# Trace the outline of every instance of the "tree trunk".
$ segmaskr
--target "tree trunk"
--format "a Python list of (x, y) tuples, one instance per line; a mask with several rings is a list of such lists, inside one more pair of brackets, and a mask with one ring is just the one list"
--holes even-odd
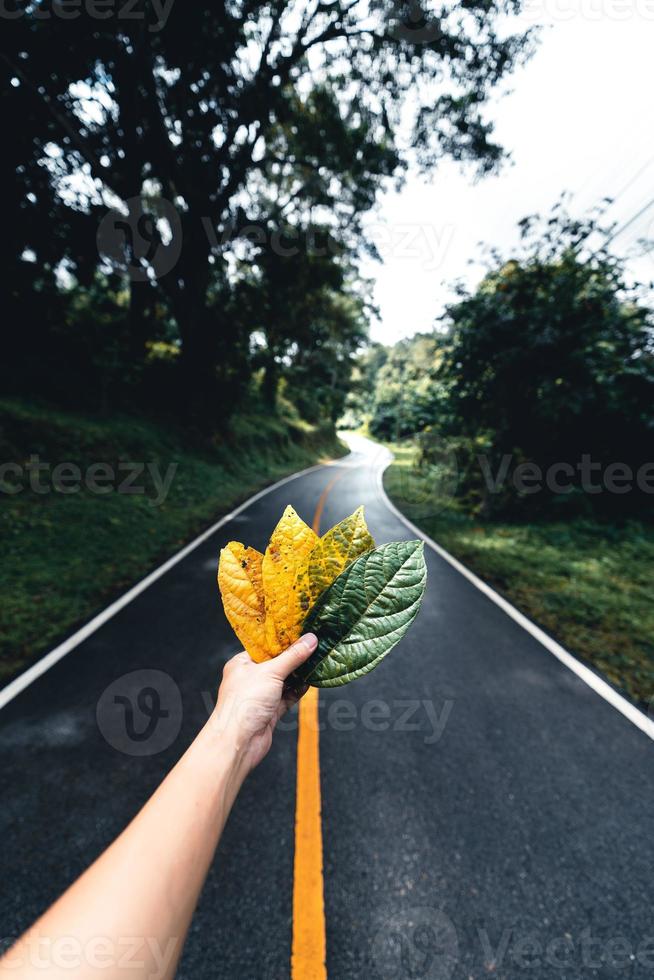
[(215, 361), (212, 339), (208, 326), (208, 319), (205, 307), (193, 301), (184, 312), (176, 314), (182, 340), (182, 348), (180, 362), (180, 397), (182, 413), (186, 420), (203, 427), (208, 427), (220, 421), (214, 417), (217, 408)]
[(276, 360), (274, 350), (269, 350), (264, 371), (264, 376), (262, 386), (262, 394), (265, 404), (271, 408), (274, 408), (276, 404), (277, 392), (279, 377), (279, 366)]
[(149, 339), (149, 326), (150, 298), (151, 288), (148, 282), (132, 281), (130, 285), (130, 300), (128, 321), (129, 333), (129, 351), (131, 363), (138, 369), (143, 363), (146, 353), (146, 344)]
[(187, 421), (205, 425), (214, 423), (216, 378), (216, 354), (215, 335), (207, 310), (207, 297), (209, 277), (209, 245), (200, 220), (190, 213), (183, 216), (181, 256), (176, 267), (159, 281), (168, 296), (181, 338), (181, 350), (178, 395), (181, 414)]

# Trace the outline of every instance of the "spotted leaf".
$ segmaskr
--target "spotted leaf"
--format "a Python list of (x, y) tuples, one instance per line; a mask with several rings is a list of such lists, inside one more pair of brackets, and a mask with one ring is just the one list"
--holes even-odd
[(272, 654), (266, 640), (265, 619), (265, 605), (262, 572), (263, 555), (252, 548), (246, 548), (239, 542), (232, 541), (221, 550), (218, 572), (218, 583), (222, 598), (225, 615), (245, 649), (255, 661), (260, 662), (270, 658)]
[(367, 529), (362, 505), (351, 515), (330, 529), (314, 546), (298, 569), (291, 598), (293, 617), (299, 631), (307, 614), (318, 598), (348, 565), (362, 554), (374, 548), (375, 542)]
[(262, 561), (262, 574), (266, 616), (266, 638), (268, 647), (274, 655), (285, 649), (299, 637), (301, 624), (295, 613), (295, 603), (293, 599), (293, 589), (298, 569), (318, 541), (317, 535), (298, 515), (291, 506), (287, 506), (271, 537)]

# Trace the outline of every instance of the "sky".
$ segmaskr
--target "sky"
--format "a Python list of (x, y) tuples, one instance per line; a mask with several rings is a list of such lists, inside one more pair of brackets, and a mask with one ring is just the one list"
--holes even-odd
[(367, 227), (384, 258), (383, 264), (366, 260), (361, 271), (374, 280), (374, 298), (382, 320), (372, 323), (371, 339), (390, 344), (415, 332), (430, 330), (452, 294), (451, 284), (458, 279), (473, 287), (482, 276), (480, 241), (497, 247), (507, 255), (518, 241), (517, 221), (527, 214), (548, 212), (564, 190), (572, 195), (568, 209), (578, 218), (606, 196), (616, 198), (605, 216), (619, 228), (652, 200), (652, 207), (612, 242), (613, 251), (628, 258), (627, 273), (642, 282), (654, 279), (654, 250), (644, 251), (638, 240), (654, 236), (654, 0), (530, 0), (519, 23), (542, 25), (540, 46), (528, 64), (512, 75), (507, 91), (493, 100), (488, 114), (496, 123), (496, 137), (513, 158), (498, 175), (477, 180), (451, 161), (441, 164), (430, 183), (412, 174), (400, 192), (387, 192)]

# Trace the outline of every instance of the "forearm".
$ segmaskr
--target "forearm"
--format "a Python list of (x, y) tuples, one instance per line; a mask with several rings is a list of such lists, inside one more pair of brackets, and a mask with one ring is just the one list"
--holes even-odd
[(245, 776), (268, 752), (276, 722), (298, 697), (284, 694), (284, 681), (316, 649), (317, 637), (309, 633), (271, 661), (256, 665), (245, 652), (236, 655), (225, 666), (216, 709), (200, 735), (131, 824), (78, 881), (28, 930), (0, 962), (0, 979), (28, 980), (47, 975), (48, 980), (101, 977), (105, 980), (127, 976), (134, 980), (169, 980), (173, 977), (193, 912), (225, 822)]
[(41, 975), (47, 964), (49, 977), (110, 977), (127, 974), (134, 979), (167, 980), (174, 974), (195, 905), (225, 823), (248, 766), (234, 740), (216, 724), (213, 718), (127, 829), (41, 919), (19, 941), (0, 965), (0, 975), (23, 978)]

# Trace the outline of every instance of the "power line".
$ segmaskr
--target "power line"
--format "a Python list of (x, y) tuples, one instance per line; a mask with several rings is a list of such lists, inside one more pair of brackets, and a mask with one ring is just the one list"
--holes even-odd
[[(604, 171), (604, 175), (598, 180), (604, 168), (597, 169), (591, 179), (586, 181), (570, 194), (570, 200), (578, 197), (582, 190), (587, 192), (594, 186), (599, 189), (590, 191), (591, 197), (597, 197), (601, 195), (600, 187), (613, 184), (626, 168), (622, 163), (616, 162), (610, 168), (608, 172)], [(644, 163), (621, 190), (612, 198), (612, 202), (621, 197), (654, 161), (654, 155)], [(635, 157), (636, 153), (629, 151), (629, 160)], [(643, 150), (647, 144), (643, 144)], [(603, 197), (609, 197), (605, 193)]]
[(642, 165), (636, 173), (612, 199), (611, 206), (624, 194), (651, 165), (654, 161), (654, 155)]
[[(633, 186), (642, 175), (654, 162), (654, 156), (652, 156), (644, 162), (614, 196), (606, 194), (604, 196), (607, 202), (607, 206), (603, 210), (602, 214), (614, 206), (617, 201)], [(651, 202), (617, 230), (604, 241), (605, 247), (616, 237), (633, 224), (642, 214), (646, 212), (651, 204)], [(600, 229), (594, 229), (581, 237), (576, 244), (580, 245), (594, 234), (602, 235)], [(577, 196), (578, 191), (572, 193), (569, 200), (570, 201)], [(591, 252), (591, 257), (597, 254), (597, 248)]]
[[(650, 156), (637, 170), (615, 196), (611, 197), (607, 209), (614, 206), (617, 200), (621, 198), (627, 190), (631, 188), (645, 171), (654, 163), (654, 156)], [(604, 240), (604, 247), (608, 246), (614, 239), (629, 227), (651, 207), (654, 202), (654, 198), (642, 208), (631, 218)], [(592, 229), (580, 238), (576, 244), (579, 246), (594, 234), (602, 235), (599, 229)], [(590, 257), (597, 255), (598, 249), (591, 250)], [(570, 200), (576, 196), (577, 192), (574, 192), (571, 196)]]
[(654, 206), (654, 198), (653, 198), (637, 211), (631, 218), (608, 237), (605, 242), (605, 246), (610, 244), (616, 237), (620, 235), (653, 206)]

